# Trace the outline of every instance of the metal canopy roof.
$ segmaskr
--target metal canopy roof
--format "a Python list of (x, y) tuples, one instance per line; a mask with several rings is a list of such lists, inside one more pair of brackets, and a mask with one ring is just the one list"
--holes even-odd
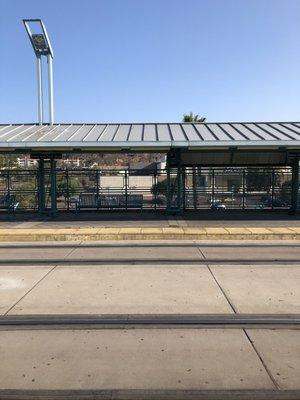
[(0, 125), (0, 151), (20, 150), (29, 151), (74, 151), (78, 150), (85, 151), (124, 150), (167, 150), (175, 147), (192, 149), (223, 148), (237, 147), (239, 149), (255, 148), (260, 149), (276, 149), (284, 147), (288, 149), (300, 150), (300, 122), (274, 122), (270, 123), (264, 122), (250, 122), (244, 123), (237, 123), (140, 123), (82, 124), (59, 124), (51, 125), (24, 124)]

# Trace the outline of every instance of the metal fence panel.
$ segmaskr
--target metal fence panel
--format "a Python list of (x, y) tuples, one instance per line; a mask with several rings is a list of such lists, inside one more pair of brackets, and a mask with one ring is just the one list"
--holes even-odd
[[(292, 176), (290, 167), (278, 168), (226, 168), (188, 167), (184, 168), (170, 168), (168, 177), (167, 170), (161, 170), (149, 171), (145, 170), (75, 169), (57, 169), (57, 209), (74, 211), (81, 195), (94, 192), (99, 198), (99, 209), (108, 210), (118, 208), (124, 210), (138, 209), (151, 210), (160, 210), (176, 208), (179, 204), (184, 209), (190, 210), (209, 209), (217, 206), (226, 209), (266, 209), (289, 208), (291, 204), (291, 184)], [(15, 196), (21, 210), (38, 210), (38, 171), (33, 169), (23, 170), (10, 169), (12, 170), (0, 170), (0, 196), (11, 194)], [(45, 201), (47, 210), (51, 207), (51, 197), (50, 172), (49, 168), (45, 168)]]

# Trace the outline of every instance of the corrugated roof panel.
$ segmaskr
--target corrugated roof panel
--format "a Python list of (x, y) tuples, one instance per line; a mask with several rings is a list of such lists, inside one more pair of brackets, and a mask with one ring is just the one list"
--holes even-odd
[(204, 142), (205, 141), (209, 141), (216, 140), (212, 133), (210, 131), (207, 127), (207, 125), (202, 123), (196, 123), (194, 124), (195, 128), (201, 136)]
[(43, 137), (46, 135), (51, 135), (52, 132), (56, 132), (59, 130), (60, 126), (61, 125), (56, 125), (58, 126), (37, 126), (35, 131), (28, 135), (24, 138), (23, 139), (24, 142), (31, 142), (38, 141)]
[(264, 146), (284, 146), (291, 147), (300, 146), (300, 122), (268, 123), (263, 122), (257, 123), (228, 123), (175, 123), (117, 124), (60, 124), (40, 126), (36, 124), (4, 124), (0, 125), (0, 149), (5, 150), (8, 146), (12, 149), (23, 149), (29, 145), (33, 150), (36, 146), (40, 150), (48, 151), (59, 147), (84, 149), (84, 143), (90, 142), (89, 147), (94, 147), (96, 151), (100, 151), (103, 146), (118, 145), (127, 149), (129, 141), (133, 147), (142, 148), (146, 145), (153, 150), (170, 146), (209, 146), (213, 144), (227, 147), (236, 145), (255, 146), (259, 145)]
[(16, 133), (20, 132), (33, 126), (34, 125), (24, 126), (25, 125), (15, 126), (10, 125), (8, 126), (0, 132), (0, 140), (7, 140), (5, 139), (15, 134)]
[(3, 133), (10, 131), (9, 130), (14, 128), (14, 126), (12, 125), (0, 125), (0, 135)]
[(169, 124), (158, 124), (157, 126), (158, 136), (158, 140), (161, 141), (170, 141), (172, 140), (170, 135), (170, 131), (168, 125)]
[(186, 135), (189, 141), (197, 141), (202, 140), (201, 138), (194, 127), (193, 124), (182, 124), (182, 127), (185, 132)]
[(250, 140), (264, 140), (263, 136), (256, 132), (254, 132), (247, 128), (247, 124), (244, 125), (239, 123), (233, 123), (235, 124), (231, 124), (235, 127), (242, 133)]
[(174, 141), (183, 141), (187, 140), (185, 135), (181, 127), (181, 124), (171, 124), (169, 125), (171, 130), (172, 136)]
[(141, 124), (137, 124), (139, 125), (132, 125), (129, 136), (128, 140), (131, 141), (142, 141), (143, 129), (143, 125)]
[[(69, 127), (68, 129), (64, 130), (53, 139), (53, 141), (58, 142), (66, 142), (77, 132), (81, 129), (83, 125), (77, 125), (77, 124)], [(41, 141), (43, 141), (42, 139)]]
[(155, 142), (157, 140), (156, 135), (156, 128), (155, 124), (145, 124), (144, 129), (144, 141), (148, 141)]
[(289, 129), (283, 125), (282, 124), (278, 124), (274, 123), (275, 124), (269, 124), (273, 127), (278, 129), (285, 134), (286, 134), (292, 138), (292, 139), (296, 139), (296, 140), (300, 139), (299, 134)]
[(262, 128), (274, 136), (275, 138), (283, 140), (290, 140), (290, 138), (286, 135), (280, 132), (269, 125), (265, 123), (259, 123), (256, 125)]
[(124, 125), (122, 124), (117, 131), (115, 136), (114, 138), (114, 142), (119, 141), (127, 141), (127, 139), (129, 135), (129, 133), (131, 126), (130, 124), (126, 124)]
[[(7, 142), (14, 141), (22, 141), (22, 140), (30, 135), (38, 129), (37, 125), (33, 125), (16, 133), (16, 131), (11, 134), (7, 139)], [(42, 128), (41, 126), (39, 127), (41, 129)]]
[(258, 126), (256, 125), (258, 124), (250, 123), (246, 123), (245, 126), (250, 129), (254, 132), (258, 133), (261, 136), (266, 140), (277, 140), (271, 134), (265, 131)]
[(300, 127), (295, 124), (289, 123), (285, 123), (280, 125), (283, 125), (291, 129), (295, 132), (299, 133), (300, 135)]
[(117, 124), (109, 124), (106, 128), (101, 135), (98, 140), (100, 142), (108, 141), (112, 141), (115, 134), (117, 130), (119, 125)]
[(208, 124), (209, 129), (214, 133), (217, 138), (217, 140), (223, 140), (227, 141), (228, 140), (232, 140), (230, 136), (225, 133), (217, 124)]
[(56, 131), (51, 131), (49, 134), (44, 136), (39, 139), (39, 142), (58, 141), (62, 137), (71, 137), (78, 129), (79, 128), (78, 125), (67, 125), (63, 124), (65, 125), (60, 125), (59, 129)]
[(91, 129), (83, 140), (84, 142), (88, 141), (87, 142), (97, 141), (99, 137), (107, 125), (103, 124), (96, 124), (98, 125), (94, 125), (92, 129)]
[(220, 124), (220, 128), (221, 127), (235, 140), (247, 140), (247, 138), (240, 133), (230, 125), (228, 124)]
[(295, 132), (300, 134), (300, 127), (299, 127), (294, 124), (284, 123), (285, 124), (280, 124), (281, 126), (285, 126), (290, 129), (291, 129)]
[[(86, 133), (82, 138), (81, 140), (84, 142), (88, 135), (95, 129), (96, 125), (94, 124), (86, 124), (88, 125), (84, 125), (89, 128)], [(80, 132), (80, 135), (82, 135), (82, 132)], [(77, 135), (76, 138), (77, 140)]]
[(83, 125), (79, 130), (74, 133), (74, 135), (70, 136), (68, 140), (72, 142), (78, 142), (83, 141), (83, 140), (91, 130), (93, 127), (93, 125)]

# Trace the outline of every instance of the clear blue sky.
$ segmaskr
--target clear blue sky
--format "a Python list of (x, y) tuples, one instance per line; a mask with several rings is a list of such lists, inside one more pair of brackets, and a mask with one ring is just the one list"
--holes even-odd
[(37, 120), (36, 93), (36, 70), (34, 54), (21, 22), (21, 18), (42, 18), (47, 27), (54, 49), (55, 118), (57, 122), (102, 122), (180, 121), (184, 112), (193, 111), (207, 117), (208, 121), (261, 121), (300, 120), (300, 0), (0, 0), (0, 122), (31, 122)]

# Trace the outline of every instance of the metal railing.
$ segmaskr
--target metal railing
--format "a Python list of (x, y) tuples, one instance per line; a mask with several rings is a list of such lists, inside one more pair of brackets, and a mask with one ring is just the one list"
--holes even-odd
[[(142, 196), (143, 210), (162, 210), (167, 208), (169, 198), (169, 205), (177, 203), (179, 194), (182, 209), (190, 209), (194, 210), (210, 208), (237, 209), (264, 209), (289, 208), (291, 204), (291, 168), (207, 168), (195, 167), (193, 168), (180, 168), (180, 175), (177, 169), (171, 169), (167, 180), (167, 170), (149, 171), (134, 170), (84, 169), (56, 169), (57, 195), (57, 210), (75, 210), (80, 195), (84, 193), (94, 193), (106, 200), (101, 208), (106, 209), (120, 208), (124, 210), (139, 208), (134, 202), (134, 195)], [(23, 170), (10, 169), (12, 170), (0, 170), (0, 196), (13, 193), (19, 203), (19, 210), (38, 210), (38, 171), (33, 169)], [(51, 187), (50, 170), (45, 168), (45, 197), (46, 209), (51, 207)], [(122, 202), (116, 200), (122, 196)]]

